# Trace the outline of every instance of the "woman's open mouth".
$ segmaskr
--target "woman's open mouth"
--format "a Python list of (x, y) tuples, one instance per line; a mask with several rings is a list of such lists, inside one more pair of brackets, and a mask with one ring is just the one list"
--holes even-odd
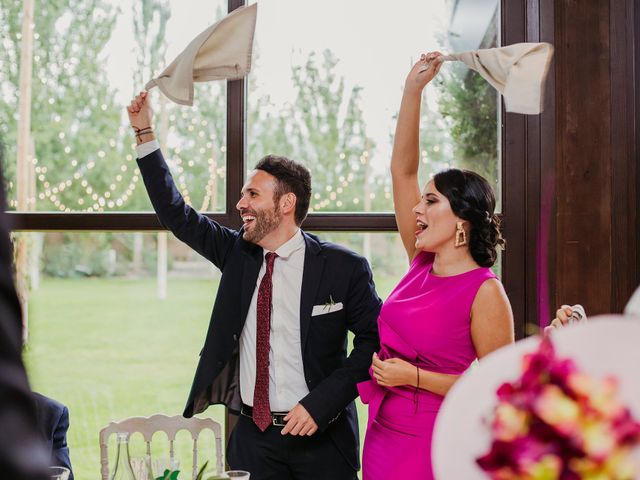
[(418, 229), (415, 233), (416, 236), (418, 236), (425, 231), (428, 227), (428, 225), (427, 224), (420, 221), (417, 221), (417, 225)]

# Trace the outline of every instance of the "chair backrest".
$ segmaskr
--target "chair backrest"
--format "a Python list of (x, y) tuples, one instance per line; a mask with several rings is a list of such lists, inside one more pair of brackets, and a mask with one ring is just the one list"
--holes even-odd
[(179, 415), (170, 417), (165, 415), (157, 414), (149, 417), (133, 417), (117, 422), (111, 422), (99, 432), (101, 471), (101, 480), (108, 480), (109, 472), (107, 449), (108, 440), (111, 435), (120, 432), (126, 432), (130, 434), (141, 433), (146, 443), (146, 454), (151, 458), (151, 441), (154, 433), (161, 431), (167, 435), (169, 441), (170, 455), (170, 461), (172, 464), (175, 458), (174, 443), (177, 432), (184, 430), (190, 431), (193, 442), (193, 460), (192, 480), (196, 477), (198, 468), (197, 459), (198, 447), (197, 442), (200, 432), (208, 428), (214, 432), (216, 456), (216, 472), (223, 472), (222, 437), (222, 429), (219, 423), (209, 418), (185, 418)]

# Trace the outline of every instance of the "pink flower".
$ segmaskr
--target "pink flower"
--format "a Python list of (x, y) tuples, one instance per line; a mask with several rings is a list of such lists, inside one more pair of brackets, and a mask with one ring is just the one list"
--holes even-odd
[(612, 377), (596, 380), (582, 372), (571, 358), (556, 358), (554, 348), (549, 337), (544, 337), (537, 351), (523, 356), (521, 377), (516, 381), (502, 384), (496, 392), (498, 399), (491, 425), (493, 440), (489, 451), (475, 461), (494, 480), (578, 480), (582, 479), (601, 480), (629, 480), (637, 477), (638, 467), (632, 457), (633, 449), (640, 445), (640, 423), (633, 418), (618, 396), (618, 382)]

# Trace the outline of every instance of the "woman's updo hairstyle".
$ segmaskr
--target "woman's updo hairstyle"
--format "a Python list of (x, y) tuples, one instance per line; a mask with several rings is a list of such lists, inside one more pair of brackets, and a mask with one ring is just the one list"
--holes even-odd
[(496, 262), (498, 245), (504, 248), (505, 242), (500, 233), (500, 218), (494, 213), (495, 207), (495, 195), (489, 183), (481, 176), (471, 171), (452, 168), (437, 173), (433, 178), (436, 189), (448, 199), (454, 214), (460, 218), (469, 222), (471, 226), (468, 240), (470, 253), (477, 264), (483, 267), (490, 267)]

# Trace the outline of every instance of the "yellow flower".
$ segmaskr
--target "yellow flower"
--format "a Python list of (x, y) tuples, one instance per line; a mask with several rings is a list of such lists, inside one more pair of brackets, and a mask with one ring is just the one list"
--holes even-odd
[(635, 459), (631, 454), (631, 449), (627, 448), (619, 448), (614, 454), (608, 457), (605, 464), (604, 469), (608, 479), (625, 480), (637, 479), (640, 465), (638, 463), (637, 456)]
[(606, 418), (611, 419), (623, 413), (624, 407), (621, 401), (617, 396), (618, 382), (614, 379), (609, 377), (600, 382), (595, 382), (595, 387), (591, 396), (590, 397), (590, 405), (593, 408)]
[(594, 390), (593, 379), (588, 375), (582, 372), (575, 372), (570, 374), (567, 378), (567, 382), (572, 391), (576, 393), (577, 395), (582, 397), (587, 398), (592, 394)]
[(597, 459), (606, 459), (616, 447), (617, 443), (614, 433), (607, 422), (595, 420), (586, 421), (582, 426), (581, 431), (583, 442), (583, 448), (586, 454)]
[(564, 394), (560, 388), (554, 385), (545, 385), (541, 393), (534, 403), (534, 411), (541, 419), (559, 431), (566, 434), (570, 434), (576, 431), (579, 427), (580, 406), (573, 400)]
[(555, 455), (548, 454), (550, 455), (545, 455), (539, 459), (536, 463), (528, 465), (525, 468), (526, 474), (522, 480), (555, 480), (559, 478), (562, 466), (561, 460)]
[(497, 407), (495, 413), (495, 417), (493, 421), (493, 429), (496, 440), (510, 441), (515, 439), (528, 433), (529, 415), (524, 411), (517, 408), (512, 404), (501, 402)]
[(603, 463), (587, 458), (575, 458), (570, 460), (569, 464), (569, 468), (581, 478), (592, 480), (629, 480), (637, 478), (638, 466), (637, 462), (632, 459), (630, 449), (624, 448), (615, 450)]

